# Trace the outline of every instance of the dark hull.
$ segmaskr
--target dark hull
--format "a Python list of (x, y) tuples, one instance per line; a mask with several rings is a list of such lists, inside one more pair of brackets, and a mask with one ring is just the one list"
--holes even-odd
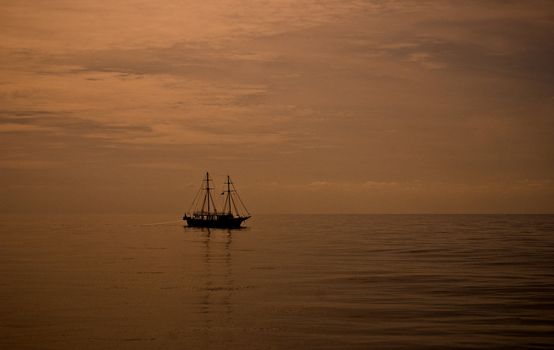
[(197, 218), (185, 216), (183, 218), (187, 223), (188, 227), (194, 227), (217, 228), (222, 228), (233, 229), (240, 228), (243, 221), (247, 220), (250, 217), (231, 217), (221, 216), (215, 217), (208, 219)]

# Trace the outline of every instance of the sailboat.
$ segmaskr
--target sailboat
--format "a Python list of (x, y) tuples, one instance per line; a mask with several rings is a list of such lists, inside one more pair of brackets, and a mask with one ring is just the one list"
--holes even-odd
[(242, 223), (251, 216), (238, 194), (234, 185), (229, 176), (227, 176), (227, 181), (225, 182), (226, 188), (220, 195), (225, 195), (223, 210), (218, 212), (212, 193), (214, 188), (210, 186), (212, 181), (208, 172), (206, 172), (206, 177), (203, 179), (202, 184), (194, 199), (188, 212), (184, 214), (183, 218), (189, 227), (227, 228), (229, 229), (240, 228)]

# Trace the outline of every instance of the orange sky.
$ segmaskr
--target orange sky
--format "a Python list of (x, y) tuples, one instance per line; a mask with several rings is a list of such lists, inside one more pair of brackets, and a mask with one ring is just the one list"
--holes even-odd
[(206, 169), (221, 185), (227, 172), (234, 177), (241, 195), (252, 212), (365, 213), (554, 213), (554, 4), (550, 1), (318, 1), (314, 0), (218, 1), (92, 1), (86, 0), (0, 1), (0, 212), (159, 212), (177, 215), (188, 207)]

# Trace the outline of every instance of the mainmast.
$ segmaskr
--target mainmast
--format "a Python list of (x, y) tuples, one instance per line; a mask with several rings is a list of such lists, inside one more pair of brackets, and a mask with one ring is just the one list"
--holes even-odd
[(207, 206), (207, 212), (210, 213), (210, 188), (209, 181), (210, 181), (209, 177), (209, 173), (207, 171), (206, 174), (206, 188)]
[(230, 177), (231, 176), (227, 175), (227, 183), (226, 181), (227, 187), (227, 196), (225, 206), (226, 208), (228, 205), (228, 214), (232, 214), (231, 205), (231, 191), (230, 186), (231, 184)]
[[(210, 190), (213, 189), (210, 185), (210, 179), (209, 174), (210, 173), (206, 172), (206, 187), (204, 188), (205, 192), (206, 190), (202, 206), (202, 210), (201, 211), (202, 213), (206, 213), (209, 215), (211, 212), (211, 205), (213, 206), (214, 212), (215, 213), (217, 213), (217, 210), (211, 194)], [(207, 211), (205, 211), (205, 210), (207, 206)]]

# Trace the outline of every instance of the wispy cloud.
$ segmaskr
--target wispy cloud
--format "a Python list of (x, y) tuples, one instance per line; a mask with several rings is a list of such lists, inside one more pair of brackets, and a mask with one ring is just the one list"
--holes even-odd
[[(75, 184), (86, 178), (99, 186), (116, 178), (137, 178), (158, 187), (155, 175), (187, 172), (213, 167), (242, 172), (251, 182), (276, 182), (289, 195), (321, 197), (326, 191), (366, 206), (369, 197), (353, 195), (360, 190), (367, 195), (377, 195), (392, 206), (405, 196), (411, 204), (423, 206), (414, 193), (423, 198), (463, 197), (468, 193), (489, 193), (492, 198), (502, 193), (490, 190), (496, 182), (509, 184), (511, 194), (524, 179), (541, 179), (545, 191), (554, 171), (551, 161), (554, 153), (553, 94), (552, 4), (544, 1), (358, 1), (274, 0), (245, 4), (241, 1), (171, 1), (130, 3), (120, 0), (107, 2), (58, 0), (43, 2), (3, 2), (0, 26), (0, 126), (1, 166), (23, 173), (41, 169), (58, 170), (47, 182), (54, 183), (57, 176)], [(5, 175), (7, 185), (23, 180)], [(276, 204), (288, 202), (272, 191)], [(176, 179), (160, 186), (174, 187), (181, 183)], [(80, 165), (68, 170), (64, 164)]]

